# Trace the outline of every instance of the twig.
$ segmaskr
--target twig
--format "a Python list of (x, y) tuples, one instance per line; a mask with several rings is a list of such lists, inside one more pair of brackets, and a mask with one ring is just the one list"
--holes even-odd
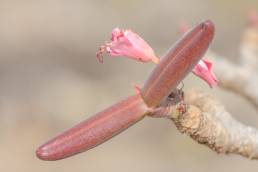
[(219, 86), (224, 89), (235, 92), (240, 95), (246, 99), (258, 110), (258, 69), (258, 28), (248, 28), (244, 33), (241, 48), (241, 55), (239, 59), (239, 63), (235, 64), (226, 59), (228, 58), (220, 56), (210, 50), (207, 55), (211, 60), (214, 64), (214, 71), (219, 81)]
[(249, 68), (246, 68), (240, 65), (234, 64), (228, 60), (227, 59), (226, 57), (222, 57), (210, 52), (208, 55), (213, 62), (214, 64), (214, 71), (219, 81), (219, 87), (234, 92), (239, 95), (246, 99), (258, 110), (258, 76), (257, 72), (254, 71)]

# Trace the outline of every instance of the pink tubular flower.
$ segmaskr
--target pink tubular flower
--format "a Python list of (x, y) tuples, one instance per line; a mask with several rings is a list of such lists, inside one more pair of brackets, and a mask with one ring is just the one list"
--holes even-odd
[(138, 35), (130, 30), (120, 30), (119, 28), (115, 28), (112, 30), (112, 34), (111, 41), (100, 47), (99, 53), (98, 51), (97, 53), (97, 57), (100, 62), (103, 62), (103, 58), (102, 55), (105, 51), (111, 56), (126, 56), (132, 59), (143, 62), (147, 62), (151, 61), (155, 63), (159, 63), (159, 59), (155, 54), (152, 48)]
[(217, 80), (215, 75), (212, 70), (212, 63), (207, 60), (200, 60), (198, 64), (196, 65), (192, 71), (193, 73), (208, 83), (210, 87), (212, 87), (217, 84), (218, 80)]
[(247, 17), (247, 21), (249, 26), (252, 27), (257, 28), (258, 26), (258, 12), (255, 10), (250, 10)]

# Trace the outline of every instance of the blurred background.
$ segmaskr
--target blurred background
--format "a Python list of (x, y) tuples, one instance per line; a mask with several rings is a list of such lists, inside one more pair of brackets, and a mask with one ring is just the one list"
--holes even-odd
[[(70, 158), (54, 162), (47, 162), (39, 160), (35, 155), (35, 149), (50, 138), (84, 119), (134, 92), (131, 84), (143, 85), (144, 81), (154, 66), (150, 64), (142, 64), (123, 58), (110, 58), (106, 55), (104, 59), (104, 64), (99, 64), (95, 57), (95, 53), (103, 42), (109, 39), (111, 30), (115, 27), (130, 28), (144, 38), (154, 49), (157, 55), (161, 55), (173, 44), (180, 35), (178, 30), (180, 23), (185, 21), (193, 25), (204, 19), (212, 19), (216, 26), (216, 36), (211, 46), (214, 51), (228, 57), (235, 62), (239, 54), (239, 43), (241, 39), (241, 35), (246, 25), (246, 15), (250, 9), (258, 9), (258, 0), (237, 1), (231, 0), (197, 0), (193, 1), (185, 0), (161, 0), (157, 1), (141, 0), (122, 1), (118, 0), (18, 0), (0, 0), (0, 165), (0, 171), (7, 172), (53, 171), (57, 172), (80, 171), (104, 171), (108, 172), (122, 171), (127, 172), (146, 171), (150, 172), (163, 171), (195, 171), (202, 172), (229, 171), (233, 170), (236, 172), (245, 170), (258, 171), (258, 161), (251, 161), (236, 155), (219, 155), (178, 132), (173, 123), (168, 120), (146, 118), (116, 137), (96, 148), (89, 151)], [(253, 107), (240, 97), (217, 88), (211, 90), (204, 82), (190, 74), (185, 80), (185, 89), (193, 87), (205, 89), (218, 97), (235, 117), (244, 123), (258, 128), (258, 116)]]

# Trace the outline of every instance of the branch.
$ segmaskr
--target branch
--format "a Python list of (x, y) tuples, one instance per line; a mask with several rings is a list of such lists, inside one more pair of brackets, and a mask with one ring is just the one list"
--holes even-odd
[(153, 117), (160, 117), (163, 113), (163, 117), (167, 117), (171, 118), (180, 132), (185, 133), (199, 143), (203, 144), (207, 146), (218, 153), (222, 153), (227, 154), (229, 153), (238, 154), (251, 159), (258, 159), (258, 130), (251, 127), (245, 125), (233, 118), (229, 112), (227, 112), (222, 104), (211, 96), (206, 93), (195, 91), (191, 91), (186, 94), (185, 98), (185, 102), (182, 101), (176, 104), (174, 102), (170, 103), (172, 99), (167, 99), (166, 103), (161, 106), (158, 111), (154, 112)]
[(215, 54), (210, 52), (208, 55), (213, 63), (214, 63), (214, 71), (219, 81), (219, 87), (233, 92), (240, 95), (241, 96), (246, 99), (258, 110), (258, 88), (257, 90), (258, 82), (258, 74), (249, 68), (246, 68), (240, 65), (233, 64), (232, 62), (228, 61), (226, 57), (219, 57), (219, 56)]
[(258, 82), (258, 70), (257, 72), (258, 66), (258, 28), (247, 28), (243, 35), (243, 40), (241, 46), (241, 55), (239, 59), (239, 63), (235, 64), (229, 61), (227, 57), (222, 57), (211, 51), (209, 51), (207, 55), (211, 60), (214, 64), (214, 71), (219, 81), (219, 86), (224, 89), (232, 91), (240, 95), (246, 99), (258, 110), (258, 88), (257, 90)]

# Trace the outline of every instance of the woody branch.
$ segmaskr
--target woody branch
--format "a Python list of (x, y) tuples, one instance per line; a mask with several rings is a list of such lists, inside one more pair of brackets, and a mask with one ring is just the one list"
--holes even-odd
[[(179, 131), (186, 134), (199, 143), (207, 146), (218, 153), (230, 154), (228, 153), (238, 154), (251, 159), (258, 159), (258, 130), (252, 127), (245, 125), (233, 118), (233, 114), (232, 116), (221, 103), (212, 96), (206, 93), (195, 90), (191, 90), (185, 94), (184, 100), (176, 98), (182, 94), (175, 90), (172, 95), (173, 99), (167, 98), (165, 102), (150, 115), (152, 117), (163, 117), (171, 119), (177, 127)], [(258, 110), (258, 39), (258, 20), (254, 20), (251, 24), (244, 32), (240, 49), (240, 56), (237, 64), (230, 62), (227, 58), (220, 56), (212, 51), (208, 51), (206, 56), (213, 62), (214, 67), (213, 69), (219, 81), (218, 86), (231, 92), (232, 91), (246, 99)]]
[(176, 104), (173, 100), (175, 99), (168, 98), (157, 110), (153, 112), (150, 116), (155, 117), (163, 117), (171, 119), (174, 123), (179, 131), (186, 134), (199, 143), (207, 146), (218, 153), (222, 153), (227, 154), (229, 153), (238, 154), (251, 159), (258, 159), (258, 130), (254, 128), (245, 125), (235, 119), (231, 115), (220, 102), (210, 95), (206, 93), (194, 90), (192, 90), (186, 93), (184, 101), (178, 101)]

